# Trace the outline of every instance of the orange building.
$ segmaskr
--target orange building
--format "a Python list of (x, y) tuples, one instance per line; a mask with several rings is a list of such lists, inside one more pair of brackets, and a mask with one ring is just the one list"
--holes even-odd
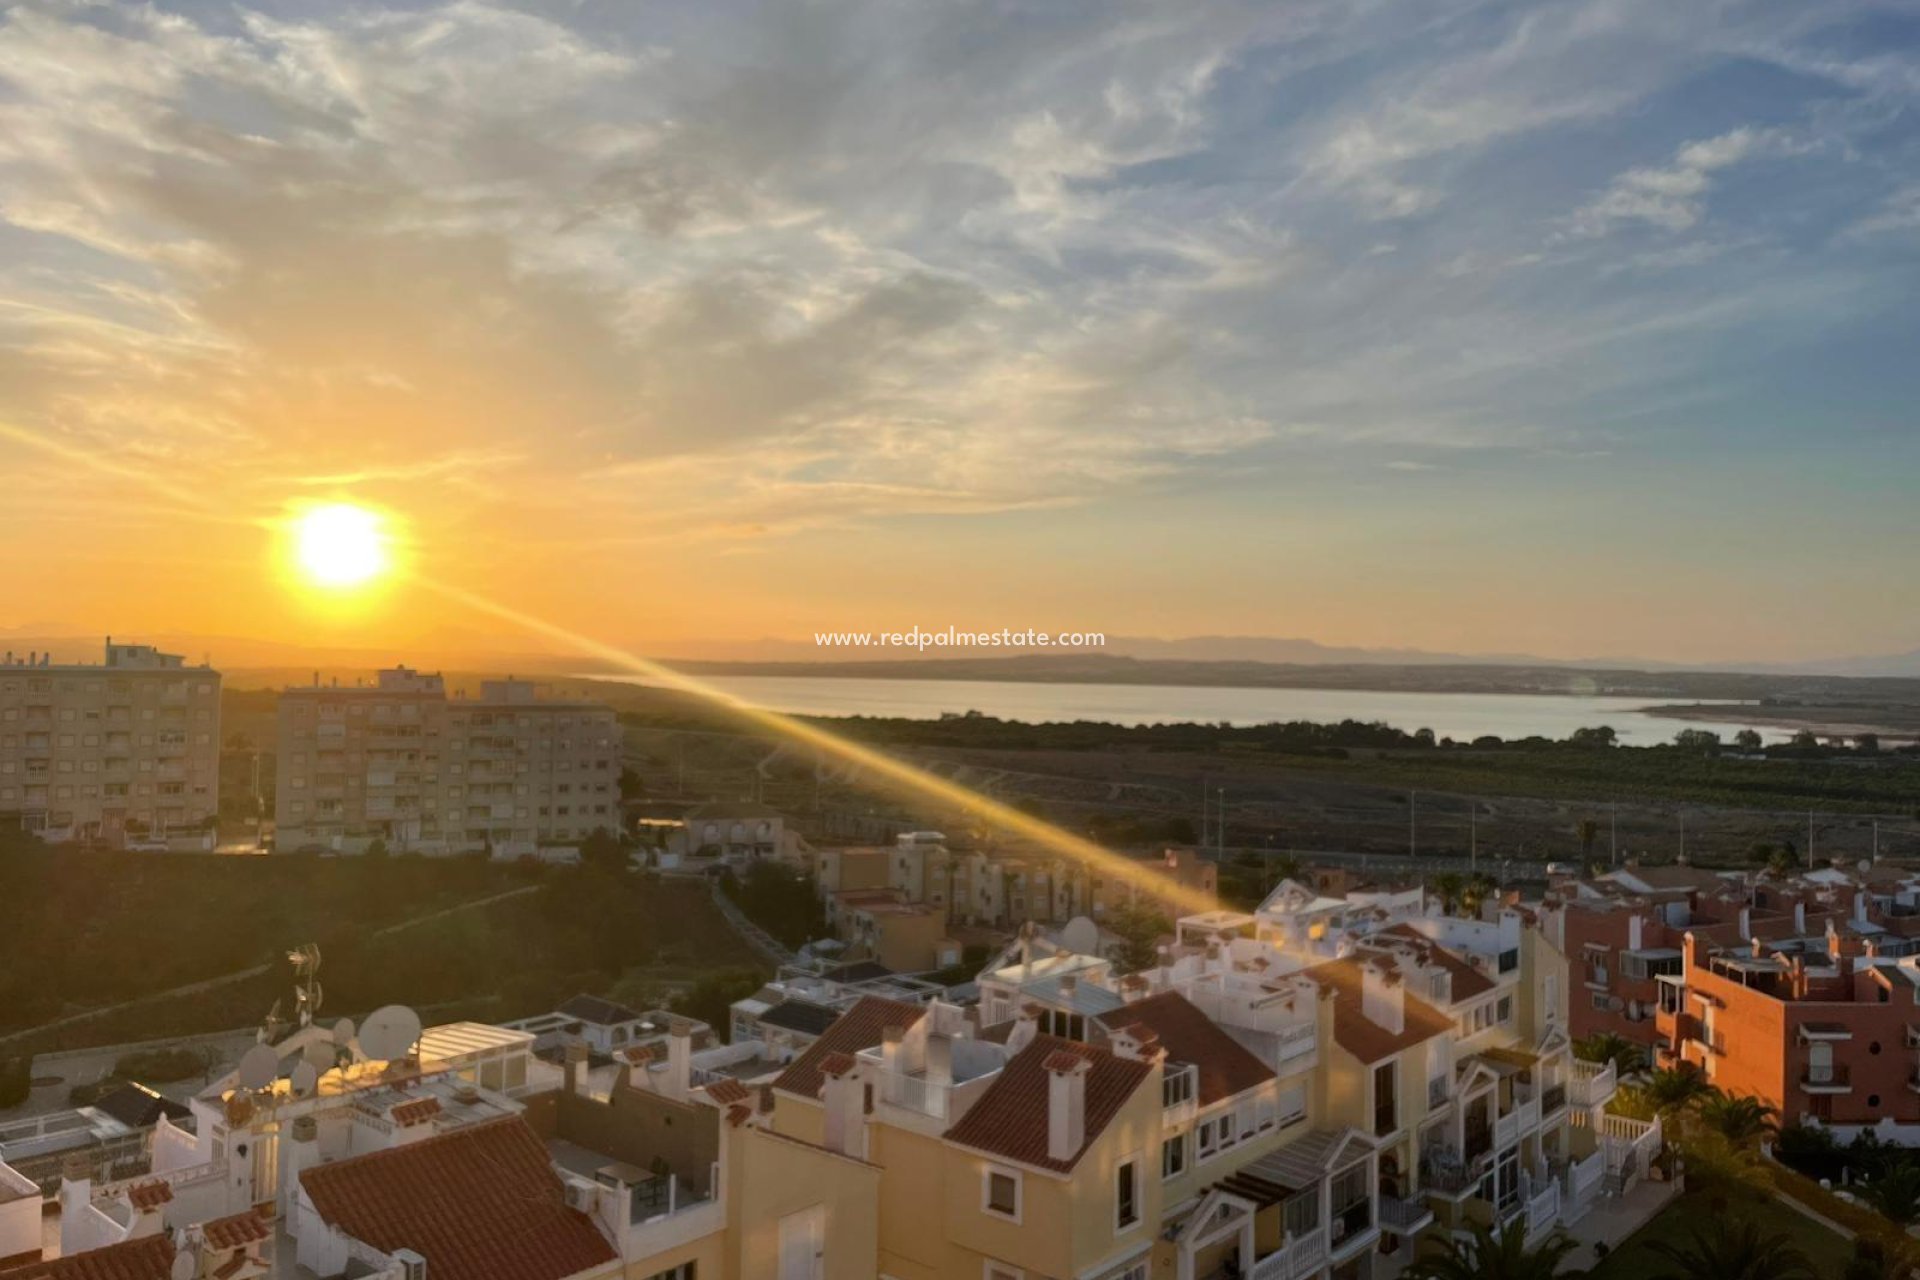
[(1827, 930), (1825, 951), (1797, 942), (1789, 947), (1755, 943), (1743, 948), (1713, 951), (1704, 939), (1690, 934), (1682, 942), (1682, 972), (1662, 979), (1657, 1016), (1660, 1066), (1690, 1063), (1702, 1069), (1716, 1086), (1734, 1095), (1755, 1095), (1778, 1109), (1783, 1124), (1812, 1119), (1838, 1126), (1914, 1126), (1920, 1136), (1920, 960), (1882, 956), (1872, 932), (1834, 926)]

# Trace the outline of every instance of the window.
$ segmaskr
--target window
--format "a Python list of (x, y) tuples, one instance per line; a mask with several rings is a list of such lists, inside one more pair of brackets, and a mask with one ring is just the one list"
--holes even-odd
[(1115, 1175), (1115, 1232), (1130, 1229), (1140, 1223), (1138, 1159), (1130, 1159), (1118, 1165)]
[(1373, 1075), (1374, 1130), (1376, 1135), (1382, 1137), (1397, 1131), (1397, 1088), (1398, 1066), (1397, 1059), (1391, 1059), (1376, 1066)]
[(983, 1181), (983, 1211), (1018, 1222), (1021, 1216), (1021, 1175), (1015, 1171), (990, 1167), (985, 1171)]
[(1162, 1145), (1162, 1179), (1170, 1179), (1184, 1172), (1187, 1166), (1187, 1135), (1181, 1134), (1166, 1139)]
[(1192, 1100), (1194, 1096), (1195, 1072), (1179, 1069), (1163, 1076), (1163, 1107), (1172, 1107)]
[(675, 1267), (655, 1273), (646, 1280), (697, 1280), (696, 1262), (689, 1261)]
[(1556, 1017), (1558, 1013), (1559, 997), (1559, 979), (1557, 974), (1550, 974), (1545, 976), (1544, 989), (1544, 1002), (1546, 1015), (1550, 1018)]
[(1499, 999), (1495, 1021), (1503, 1025), (1511, 1021), (1513, 1010), (1513, 1001), (1511, 996), (1504, 996)]
[(1517, 949), (1503, 950), (1498, 956), (1498, 973), (1508, 973), (1517, 968), (1519, 963), (1519, 953)]

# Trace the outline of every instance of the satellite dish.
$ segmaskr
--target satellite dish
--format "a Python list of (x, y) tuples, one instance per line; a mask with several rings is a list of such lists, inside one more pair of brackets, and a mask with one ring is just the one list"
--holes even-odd
[(332, 1035), (335, 1045), (341, 1048), (348, 1048), (354, 1040), (357, 1030), (352, 1018), (342, 1018), (334, 1026)]
[(319, 1077), (319, 1071), (310, 1061), (302, 1061), (295, 1066), (290, 1074), (290, 1082), (294, 1094), (299, 1097), (309, 1097), (316, 1089)]
[(376, 1010), (359, 1030), (359, 1042), (363, 1053), (370, 1059), (390, 1061), (409, 1056), (421, 1035), (422, 1025), (417, 1013), (405, 1006), (392, 1005)]
[(307, 1045), (303, 1051), (304, 1064), (312, 1066), (318, 1074), (335, 1068), (338, 1064), (339, 1049), (335, 1044), (325, 1041), (317, 1041)]
[(1098, 926), (1087, 916), (1076, 916), (1065, 925), (1060, 934), (1060, 944), (1064, 950), (1075, 954), (1098, 955), (1099, 939)]
[(197, 1253), (185, 1250), (176, 1253), (170, 1268), (171, 1280), (196, 1280), (199, 1268), (199, 1259)]
[(240, 1061), (238, 1069), (238, 1082), (244, 1089), (255, 1090), (265, 1088), (275, 1080), (279, 1071), (279, 1057), (273, 1049), (266, 1045), (255, 1045), (247, 1051)]

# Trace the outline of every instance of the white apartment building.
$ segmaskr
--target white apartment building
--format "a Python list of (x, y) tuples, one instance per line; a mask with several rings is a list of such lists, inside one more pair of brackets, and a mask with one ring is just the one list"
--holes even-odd
[(598, 829), (618, 830), (622, 734), (613, 710), (601, 704), (542, 699), (531, 682), (513, 679), (482, 682), (480, 697), (448, 696), (442, 677), (401, 667), (380, 672), (374, 684), (294, 687), (284, 691), (279, 702), (275, 846), (286, 853), (314, 848), (357, 853), (380, 839), (394, 852), (454, 853), (487, 850), (506, 858), (577, 843)]
[(18, 821), (47, 840), (147, 838), (210, 828), (217, 814), (221, 673), (144, 645), (116, 644), (108, 637), (103, 664), (52, 663), (46, 655), (7, 653), (0, 661), (0, 822)]

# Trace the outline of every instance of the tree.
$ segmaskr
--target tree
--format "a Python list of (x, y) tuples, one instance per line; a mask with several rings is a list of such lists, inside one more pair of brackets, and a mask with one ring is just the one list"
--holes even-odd
[(1573, 1045), (1573, 1053), (1579, 1060), (1596, 1063), (1612, 1062), (1619, 1076), (1623, 1077), (1634, 1074), (1647, 1066), (1647, 1055), (1642, 1045), (1617, 1033), (1602, 1031), (1576, 1041)]
[(579, 846), (581, 866), (598, 871), (612, 873), (624, 873), (630, 866), (628, 853), (619, 838), (605, 828), (597, 828)]
[(1577, 832), (1582, 848), (1582, 861), (1591, 861), (1594, 844), (1597, 840), (1598, 822), (1590, 817), (1580, 820), (1577, 826)]
[(617, 781), (618, 792), (622, 802), (632, 801), (641, 798), (644, 792), (644, 787), (640, 775), (631, 767), (623, 766)]
[(1403, 1273), (1404, 1280), (1553, 1280), (1557, 1277), (1578, 1277), (1585, 1272), (1560, 1270), (1566, 1256), (1576, 1248), (1576, 1241), (1563, 1234), (1553, 1235), (1530, 1249), (1523, 1230), (1497, 1231), (1485, 1223), (1475, 1223), (1466, 1239), (1454, 1234), (1444, 1237), (1438, 1248), (1413, 1261)]
[(1785, 877), (1797, 868), (1798, 861), (1796, 851), (1789, 845), (1773, 849), (1767, 856), (1767, 870), (1777, 878)]
[(1129, 903), (1106, 915), (1104, 928), (1118, 937), (1120, 941), (1114, 947), (1112, 957), (1122, 973), (1132, 973), (1154, 967), (1159, 961), (1158, 945), (1162, 937), (1172, 932), (1171, 922), (1151, 908), (1138, 903)]
[(1750, 728), (1739, 730), (1734, 736), (1734, 744), (1744, 751), (1753, 751), (1760, 750), (1763, 745), (1763, 737), (1757, 730)]
[(1778, 1130), (1777, 1109), (1764, 1103), (1756, 1095), (1730, 1096), (1723, 1093), (1704, 1097), (1698, 1102), (1697, 1115), (1704, 1125), (1721, 1136), (1734, 1148), (1747, 1148)]
[(1654, 1071), (1645, 1085), (1646, 1099), (1656, 1112), (1663, 1114), (1678, 1113), (1719, 1093), (1699, 1068), (1689, 1063), (1684, 1063), (1676, 1067)]
[(1817, 1280), (1817, 1273), (1809, 1260), (1785, 1232), (1766, 1232), (1753, 1220), (1717, 1216), (1693, 1227), (1684, 1241), (1652, 1241), (1648, 1247), (1672, 1264), (1656, 1280)]
[(1584, 748), (1609, 748), (1617, 744), (1617, 732), (1609, 726), (1604, 726), (1575, 728), (1568, 740), (1571, 745)]
[(1685, 729), (1676, 734), (1674, 741), (1676, 746), (1684, 750), (1694, 751), (1709, 755), (1716, 754), (1721, 746), (1721, 739), (1717, 732), (1699, 729)]
[(1907, 1160), (1892, 1165), (1879, 1175), (1856, 1185), (1854, 1189), (1860, 1198), (1883, 1215), (1904, 1227), (1920, 1219), (1920, 1168)]
[(1460, 904), (1465, 888), (1465, 879), (1457, 873), (1448, 872), (1436, 876), (1433, 882), (1433, 891), (1440, 899), (1446, 914), (1454, 914)]
[(1853, 744), (1856, 751), (1862, 754), (1877, 754), (1880, 749), (1880, 740), (1877, 734), (1869, 732), (1856, 735), (1853, 740)]
[(1817, 737), (1811, 730), (1803, 729), (1796, 732), (1791, 736), (1790, 745), (1795, 751), (1803, 753), (1817, 753), (1820, 745)]
[(721, 1039), (730, 1041), (731, 1025), (730, 1007), (735, 1002), (753, 995), (762, 986), (763, 978), (759, 972), (749, 969), (727, 969), (702, 974), (692, 986), (672, 997), (671, 1007), (674, 1012), (706, 1023)]

